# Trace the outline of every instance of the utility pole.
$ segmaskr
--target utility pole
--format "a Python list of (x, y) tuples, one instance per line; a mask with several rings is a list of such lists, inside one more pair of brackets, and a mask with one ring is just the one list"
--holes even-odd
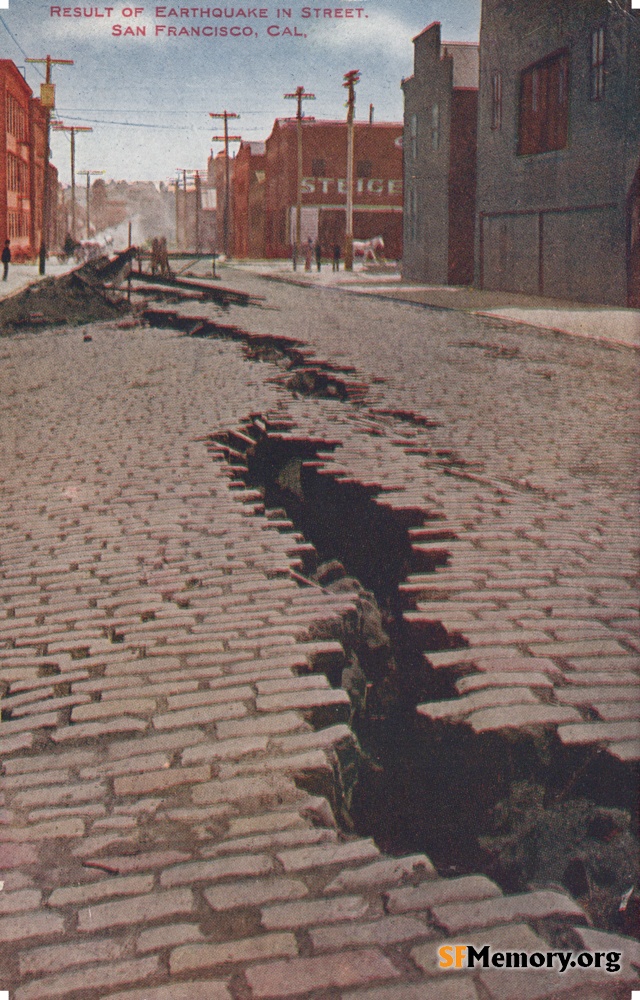
[[(182, 172), (183, 184), (183, 225), (184, 245), (181, 249), (189, 250), (188, 241), (188, 201), (187, 197), (188, 181), (188, 175), (193, 176), (195, 202), (194, 213), (194, 248), (196, 253), (199, 252), (200, 206), (200, 178), (198, 170), (186, 168), (177, 168), (178, 177)], [(179, 179), (176, 183), (176, 199), (178, 198), (179, 184)]]
[(179, 176), (178, 173), (173, 183), (175, 183), (175, 201), (176, 217), (175, 221), (176, 225), (176, 248), (180, 250), (180, 240), (179, 236), (180, 228), (179, 195), (180, 185)]
[(73, 65), (74, 60), (54, 59), (49, 55), (43, 58), (27, 58), (25, 62), (46, 64), (45, 83), (40, 86), (40, 101), (45, 113), (45, 146), (42, 217), (41, 244), (39, 254), (39, 275), (44, 275), (46, 271), (47, 237), (47, 229), (49, 218), (50, 185), (49, 176), (50, 144), (50, 133), (51, 113), (55, 105), (55, 87), (51, 81), (51, 65)]
[(87, 239), (90, 239), (90, 180), (91, 176), (104, 174), (105, 170), (86, 170), (77, 172), (81, 175), (86, 175), (86, 229)]
[(240, 115), (226, 111), (219, 113), (210, 113), (210, 117), (217, 119), (223, 119), (224, 123), (224, 136), (213, 136), (211, 141), (220, 141), (224, 142), (225, 155), (225, 196), (223, 221), (224, 243), (224, 251), (225, 257), (229, 258), (229, 218), (230, 196), (230, 174), (229, 143), (233, 141), (241, 142), (241, 135), (230, 136), (228, 130), (228, 123), (229, 119), (238, 119)]
[(355, 85), (360, 81), (360, 75), (358, 69), (345, 73), (343, 86), (348, 89), (347, 112), (347, 137), (346, 220), (345, 255), (345, 270), (353, 271), (353, 185), (354, 149)]
[(201, 184), (199, 171), (196, 170), (194, 179), (195, 191), (195, 226), (194, 224), (195, 231), (194, 235), (195, 239), (195, 252), (200, 254), (200, 216)]
[(76, 232), (76, 202), (75, 179), (75, 136), (77, 132), (92, 132), (93, 128), (84, 126), (65, 126), (62, 121), (52, 120), (51, 123), (54, 131), (60, 131), (69, 132), (71, 137), (71, 237), (75, 242)]
[(303, 86), (298, 86), (295, 92), (283, 95), (285, 99), (295, 99), (297, 103), (296, 121), (297, 125), (297, 187), (296, 210), (296, 227), (293, 253), (294, 267), (300, 245), (301, 239), (302, 182), (303, 178), (303, 159), (302, 126), (303, 115), (302, 108), (302, 99), (315, 99), (315, 94), (306, 93)]

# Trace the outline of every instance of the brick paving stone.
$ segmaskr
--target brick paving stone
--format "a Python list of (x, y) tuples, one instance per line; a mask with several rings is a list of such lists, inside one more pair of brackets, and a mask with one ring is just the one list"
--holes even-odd
[(477, 949), (482, 948), (485, 944), (490, 943), (492, 950), (524, 951), (529, 953), (548, 950), (547, 942), (536, 933), (526, 923), (511, 923), (513, 924), (495, 926), (488, 930), (477, 930), (466, 932), (458, 938), (443, 938), (439, 936), (434, 940), (411, 949), (411, 958), (426, 976), (437, 976), (440, 982), (452, 978), (463, 981), (467, 978), (468, 972), (466, 963), (460, 968), (441, 968), (439, 964), (439, 950), (441, 946), (470, 945)]
[(308, 732), (308, 727), (297, 712), (290, 711), (277, 713), (260, 718), (253, 718), (236, 722), (217, 722), (216, 731), (220, 739), (242, 738), (246, 736), (267, 735), (286, 732), (295, 732), (303, 729)]
[(489, 1000), (546, 1000), (550, 997), (556, 999), (579, 997), (588, 1000), (607, 1000), (621, 995), (620, 986), (624, 983), (630, 985), (639, 983), (636, 977), (617, 973), (615, 979), (600, 968), (574, 970), (569, 968), (561, 977), (555, 970), (539, 969), (532, 974), (531, 970), (520, 970), (500, 969), (482, 970), (479, 974), (478, 979)]
[(192, 800), (197, 806), (223, 802), (232, 803), (242, 803), (244, 808), (266, 807), (294, 801), (301, 796), (293, 783), (278, 775), (266, 777), (246, 777), (207, 782), (193, 787), (191, 794)]
[(484, 876), (472, 875), (459, 878), (428, 882), (416, 887), (405, 887), (392, 890), (386, 894), (388, 913), (402, 913), (421, 910), (429, 910), (436, 906), (449, 903), (502, 898), (502, 892), (497, 885)]
[(123, 957), (126, 949), (126, 942), (111, 938), (93, 939), (89, 942), (75, 942), (66, 944), (45, 946), (20, 951), (19, 960), (21, 975), (32, 973), (56, 973), (63, 969), (92, 962), (113, 961)]
[(622, 741), (616, 741), (608, 745), (608, 753), (615, 757), (624, 763), (627, 763), (640, 760), (640, 740), (624, 740)]
[(640, 942), (634, 939), (613, 933), (605, 932), (589, 927), (574, 927), (574, 932), (584, 949), (594, 952), (601, 951), (607, 952), (612, 951), (621, 951), (621, 960), (627, 970), (630, 965), (637, 972), (640, 967)]
[(29, 732), (6, 738), (0, 738), (0, 757), (4, 758), (10, 754), (17, 752), (24, 749), (30, 749), (33, 744), (34, 738), (33, 733)]
[(120, 700), (110, 700), (81, 705), (72, 709), (71, 718), (73, 722), (82, 722), (91, 721), (113, 716), (124, 715), (145, 715), (155, 710), (156, 704), (155, 699), (140, 699), (128, 698)]
[(264, 879), (255, 878), (251, 881), (231, 882), (208, 888), (204, 892), (205, 899), (210, 907), (215, 911), (224, 911), (236, 908), (250, 906), (258, 906), (268, 902), (298, 899), (305, 897), (308, 893), (308, 889), (303, 881), (278, 877)]
[(155, 729), (164, 730), (190, 726), (194, 724), (209, 724), (219, 720), (238, 719), (248, 714), (248, 708), (241, 702), (225, 702), (227, 703), (201, 706), (180, 711), (173, 711), (153, 716), (153, 725)]
[(184, 863), (165, 869), (162, 873), (160, 882), (163, 887), (177, 886), (190, 884), (195, 881), (205, 881), (212, 882), (231, 877), (255, 877), (269, 874), (273, 869), (273, 861), (269, 856), (256, 854), (235, 856), (215, 860), (195, 861)]
[(85, 825), (81, 818), (69, 818), (52, 820), (48, 822), (35, 823), (27, 827), (12, 826), (3, 829), (3, 838), (7, 841), (23, 842), (49, 840), (49, 839), (81, 837), (85, 830)]
[(0, 893), (0, 916), (27, 910), (36, 910), (40, 904), (41, 898), (41, 893), (36, 890), (30, 890), (26, 889), (22, 891), (6, 892)]
[(559, 726), (564, 723), (579, 722), (581, 717), (575, 709), (567, 707), (548, 705), (513, 705), (502, 708), (477, 710), (471, 713), (466, 720), (476, 733), (480, 733), (505, 729), (526, 729), (532, 727), (542, 727)]
[(133, 772), (137, 773), (147, 770), (159, 770), (170, 766), (170, 756), (161, 752), (156, 754), (142, 755), (138, 756), (134, 755), (128, 758), (111, 761), (92, 767), (80, 769), (80, 777), (89, 780), (99, 777), (111, 777)]
[(433, 937), (433, 930), (427, 924), (412, 917), (400, 916), (389, 916), (375, 921), (365, 922), (351, 922), (337, 926), (318, 927), (309, 930), (309, 936), (315, 953), (338, 950), (347, 947), (374, 945), (382, 948), (420, 938)]
[(117, 795), (137, 795), (165, 791), (184, 785), (207, 781), (211, 778), (211, 770), (209, 765), (195, 767), (190, 767), (152, 771), (136, 775), (117, 777), (114, 782), (114, 790)]
[(130, 877), (104, 879), (84, 886), (73, 886), (55, 889), (47, 901), (48, 906), (61, 907), (71, 904), (83, 904), (95, 901), (99, 902), (110, 897), (122, 895), (137, 895), (150, 892), (153, 887), (153, 876), (134, 876)]
[(66, 805), (89, 801), (96, 801), (105, 797), (106, 785), (102, 782), (97, 781), (77, 784), (66, 784), (49, 785), (39, 788), (32, 788), (14, 795), (11, 802), (15, 808), (31, 808), (49, 805)]
[(356, 896), (340, 896), (331, 899), (284, 903), (265, 907), (261, 911), (261, 924), (268, 930), (274, 930), (302, 928), (321, 923), (334, 923), (347, 920), (355, 920), (365, 915), (370, 907), (364, 898)]
[(376, 980), (398, 979), (401, 972), (377, 949), (365, 949), (361, 951), (350, 951), (332, 955), (330, 959), (325, 956), (317, 958), (300, 958), (251, 966), (246, 971), (246, 977), (255, 998), (269, 997), (278, 998), (307, 993), (313, 990), (334, 988), (341, 989), (357, 985), (365, 985)]
[(27, 843), (4, 843), (0, 842), (0, 869), (6, 870), (10, 870), (14, 869), (18, 866), (29, 866), (38, 863), (38, 855), (34, 845)]
[(287, 872), (304, 870), (321, 866), (343, 864), (354, 861), (366, 861), (379, 857), (379, 852), (373, 841), (362, 839), (334, 845), (324, 845), (279, 852), (277, 858)]
[(467, 978), (457, 978), (455, 982), (430, 982), (411, 983), (404, 985), (396, 984), (389, 987), (379, 987), (342, 994), (342, 1000), (480, 1000), (472, 981)]
[(324, 888), (325, 893), (359, 890), (363, 891), (392, 883), (399, 883), (415, 879), (428, 879), (437, 877), (437, 873), (430, 860), (424, 855), (419, 854), (396, 859), (387, 859), (369, 864), (359, 868), (346, 869), (342, 872)]
[(172, 974), (191, 972), (227, 964), (276, 958), (298, 956), (299, 950), (294, 933), (274, 933), (214, 944), (197, 944), (185, 945), (172, 950), (170, 957), (170, 969)]
[(193, 912), (194, 900), (190, 889), (174, 889), (146, 894), (125, 900), (103, 903), (81, 909), (78, 913), (78, 929), (83, 932), (92, 932), (161, 919), (189, 915)]
[(568, 896), (549, 890), (543, 890), (524, 894), (464, 903), (455, 903), (432, 906), (433, 919), (450, 934), (479, 927), (486, 927), (504, 922), (506, 918), (514, 921), (539, 920), (551, 917), (565, 919), (587, 919), (581, 907)]
[[(80, 767), (94, 763), (97, 759), (97, 754), (95, 750), (87, 749), (79, 749), (75, 752), (59, 753), (49, 756), (48, 763), (58, 769), (65, 768)], [(42, 773), (42, 757), (38, 756), (20, 758), (4, 762), (4, 769), (7, 774), (26, 774), (30, 772)]]
[(144, 931), (139, 935), (136, 941), (136, 952), (144, 953), (182, 945), (188, 943), (204, 941), (205, 938), (197, 923), (178, 923), (161, 926)]
[(0, 918), (0, 942), (9, 942), (32, 938), (58, 936), (64, 932), (64, 920), (57, 915), (35, 911), (31, 911), (13, 916)]
[(637, 704), (640, 702), (640, 688), (614, 684), (609, 686), (602, 685), (595, 687), (590, 686), (584, 687), (571, 687), (564, 689), (558, 689), (556, 693), (557, 701), (561, 704), (566, 704), (579, 706), (592, 705), (596, 700), (605, 703), (625, 701)]
[(558, 735), (562, 743), (569, 745), (585, 745), (602, 742), (606, 743), (610, 742), (635, 741), (640, 737), (640, 719), (631, 721), (601, 722), (592, 722), (570, 725), (561, 725), (558, 729)]
[(239, 739), (218, 740), (213, 744), (188, 748), (182, 755), (182, 764), (187, 765), (207, 761), (231, 759), (239, 759), (248, 755), (258, 754), (266, 751), (269, 742), (267, 736), (256, 736)]
[(501, 688), (505, 686), (543, 689), (552, 690), (553, 684), (547, 675), (537, 672), (521, 672), (511, 671), (509, 672), (487, 672), (462, 678), (456, 682), (456, 688), (460, 694), (466, 694), (494, 687)]
[(104, 722), (91, 722), (75, 724), (55, 730), (51, 735), (52, 740), (57, 743), (62, 743), (123, 733), (145, 732), (149, 725), (140, 719), (123, 716), (114, 718)]
[(233, 1000), (225, 982), (221, 980), (212, 980), (207, 978), (205, 982), (181, 981), (180, 983), (142, 989), (128, 990), (124, 992), (112, 993), (104, 996), (103, 1000), (186, 1000)]
[(109, 745), (108, 754), (109, 759), (119, 759), (137, 755), (158, 752), (167, 752), (178, 749), (183, 750), (188, 746), (205, 743), (206, 737), (202, 731), (195, 729), (184, 729), (176, 733), (169, 732), (123, 741), (114, 742)]
[[(141, 852), (129, 855), (116, 855), (102, 857), (94, 863), (101, 865), (106, 872), (123, 875), (163, 867), (187, 860), (192, 856), (187, 851), (169, 850)], [(84, 863), (88, 868), (92, 863), (88, 858)]]
[[(540, 701), (533, 692), (526, 688), (493, 687), (488, 689), (479, 690), (458, 699), (427, 703), (416, 706), (416, 710), (419, 716), (433, 721), (455, 719), (470, 715), (474, 711), (480, 708), (496, 708), (505, 706), (534, 705), (539, 705)], [(508, 683), (507, 677), (504, 682)]]
[(80, 970), (47, 977), (30, 982), (18, 988), (15, 994), (16, 1000), (40, 1000), (44, 997), (66, 996), (78, 990), (103, 989), (125, 984), (132, 984), (153, 977), (159, 970), (159, 963), (156, 957), (93, 965)]

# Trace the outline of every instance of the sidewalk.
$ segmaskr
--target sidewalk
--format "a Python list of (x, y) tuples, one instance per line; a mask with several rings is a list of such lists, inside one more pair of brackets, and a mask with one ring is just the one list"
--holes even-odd
[(41, 276), (39, 272), (39, 266), (37, 262), (32, 264), (11, 264), (9, 268), (9, 274), (6, 282), (0, 281), (0, 301), (20, 291), (29, 285), (49, 277), (56, 277), (66, 273), (78, 266), (76, 261), (71, 259), (62, 264), (55, 259), (48, 259), (46, 265), (46, 274)]
[(455, 286), (430, 286), (403, 282), (399, 271), (391, 266), (366, 267), (356, 263), (353, 272), (333, 272), (327, 263), (321, 271), (304, 272), (303, 266), (294, 272), (289, 261), (254, 261), (248, 262), (233, 262), (233, 267), (279, 280), (305, 285), (339, 288), (351, 292), (374, 295), (435, 308), (461, 310), (469, 313), (555, 332), (638, 348), (640, 344), (640, 310), (582, 303), (536, 296)]

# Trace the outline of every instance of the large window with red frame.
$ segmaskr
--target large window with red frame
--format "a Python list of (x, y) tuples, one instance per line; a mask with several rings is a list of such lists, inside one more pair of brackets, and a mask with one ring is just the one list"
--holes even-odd
[(554, 54), (526, 69), (521, 73), (518, 144), (518, 154), (523, 155), (542, 153), (565, 148), (568, 140), (568, 118), (569, 54), (565, 51)]

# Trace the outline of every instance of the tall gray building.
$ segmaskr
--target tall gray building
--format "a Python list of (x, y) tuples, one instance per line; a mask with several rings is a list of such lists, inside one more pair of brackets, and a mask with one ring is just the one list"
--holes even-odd
[(403, 276), (410, 280), (439, 284), (469, 284), (473, 281), (476, 178), (476, 140), (478, 85), (478, 43), (441, 42), (441, 24), (435, 21), (414, 38), (414, 75), (402, 81), (405, 105), (403, 137), (404, 159), (404, 197)]
[(483, 0), (480, 45), (480, 88), (478, 122), (478, 152), (476, 282), (483, 287), (621, 305), (640, 305), (640, 10), (631, 10), (631, 0)]

